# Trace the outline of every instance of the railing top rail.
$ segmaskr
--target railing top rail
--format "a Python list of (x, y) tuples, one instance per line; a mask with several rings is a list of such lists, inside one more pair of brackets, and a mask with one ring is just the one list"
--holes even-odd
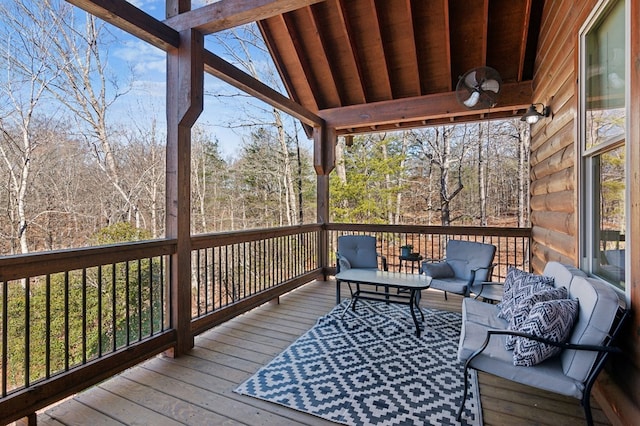
[(192, 236), (191, 241), (192, 249), (198, 249), (222, 246), (233, 244), (262, 240), (272, 238), (322, 230), (322, 224), (309, 224), (307, 225), (302, 225), (272, 228), (265, 228), (241, 231), (233, 231), (203, 234)]
[(92, 267), (114, 263), (172, 254), (176, 251), (177, 239), (160, 239), (140, 242), (133, 242), (86, 248), (78, 248), (35, 253), (13, 255), (0, 257), (0, 281), (7, 281)]
[(329, 223), (325, 225), (326, 230), (339, 231), (370, 232), (416, 233), (423, 234), (461, 235), (482, 236), (528, 237), (531, 237), (531, 228), (505, 227), (456, 226), (438, 226), (416, 225), (404, 225), (370, 224), (337, 223)]

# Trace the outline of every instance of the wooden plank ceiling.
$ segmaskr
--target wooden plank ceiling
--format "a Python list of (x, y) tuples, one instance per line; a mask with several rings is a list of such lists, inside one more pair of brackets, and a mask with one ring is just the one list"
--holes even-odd
[[(327, 0), (261, 20), (258, 24), (290, 97), (325, 120), (341, 134), (368, 132), (378, 130), (519, 115), (530, 104), (537, 42), (544, 0)], [(491, 109), (469, 110), (456, 101), (455, 90), (460, 76), (474, 67), (488, 66), (497, 69), (503, 82), (498, 104)]]

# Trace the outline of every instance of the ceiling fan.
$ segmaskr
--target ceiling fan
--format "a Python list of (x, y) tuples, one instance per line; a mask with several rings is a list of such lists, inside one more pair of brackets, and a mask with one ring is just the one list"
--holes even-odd
[(459, 77), (458, 83), (456, 89), (456, 96), (459, 103), (469, 109), (481, 109), (492, 108), (497, 104), (502, 82), (500, 75), (494, 68), (488, 67), (478, 67), (467, 71), (464, 75)]

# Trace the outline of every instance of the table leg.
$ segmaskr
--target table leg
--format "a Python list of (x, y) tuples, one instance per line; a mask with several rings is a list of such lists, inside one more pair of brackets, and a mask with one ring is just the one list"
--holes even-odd
[[(410, 291), (410, 299), (409, 304), (410, 310), (414, 324), (416, 328), (416, 335), (419, 339), (421, 332), (419, 324), (414, 310), (415, 308), (416, 293), (420, 290), (412, 289)], [(423, 319), (424, 321), (424, 318), (421, 309), (420, 311), (421, 315)]]
[(341, 300), (340, 291), (340, 286), (341, 282), (340, 280), (336, 280), (336, 305), (340, 304), (340, 298)]

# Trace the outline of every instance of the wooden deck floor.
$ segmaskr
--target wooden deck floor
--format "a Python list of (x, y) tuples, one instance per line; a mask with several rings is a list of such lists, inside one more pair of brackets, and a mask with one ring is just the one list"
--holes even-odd
[[(38, 414), (38, 425), (176, 425), (180, 424), (195, 425), (237, 424), (256, 425), (329, 425), (333, 423), (274, 404), (234, 393), (233, 389), (285, 348), (299, 336), (315, 324), (317, 319), (331, 310), (335, 303), (335, 283), (331, 281), (311, 283), (280, 298), (280, 303), (269, 303), (203, 334), (196, 338), (196, 346), (188, 355), (175, 359), (159, 356), (106, 381)], [(485, 425), (584, 425), (584, 418), (579, 401), (539, 391), (487, 375), (480, 374), (480, 387)], [(460, 311), (460, 299), (452, 295), (446, 302), (442, 293), (434, 291), (422, 299), (424, 306)], [(595, 406), (594, 417), (597, 423), (609, 424), (605, 415)]]

